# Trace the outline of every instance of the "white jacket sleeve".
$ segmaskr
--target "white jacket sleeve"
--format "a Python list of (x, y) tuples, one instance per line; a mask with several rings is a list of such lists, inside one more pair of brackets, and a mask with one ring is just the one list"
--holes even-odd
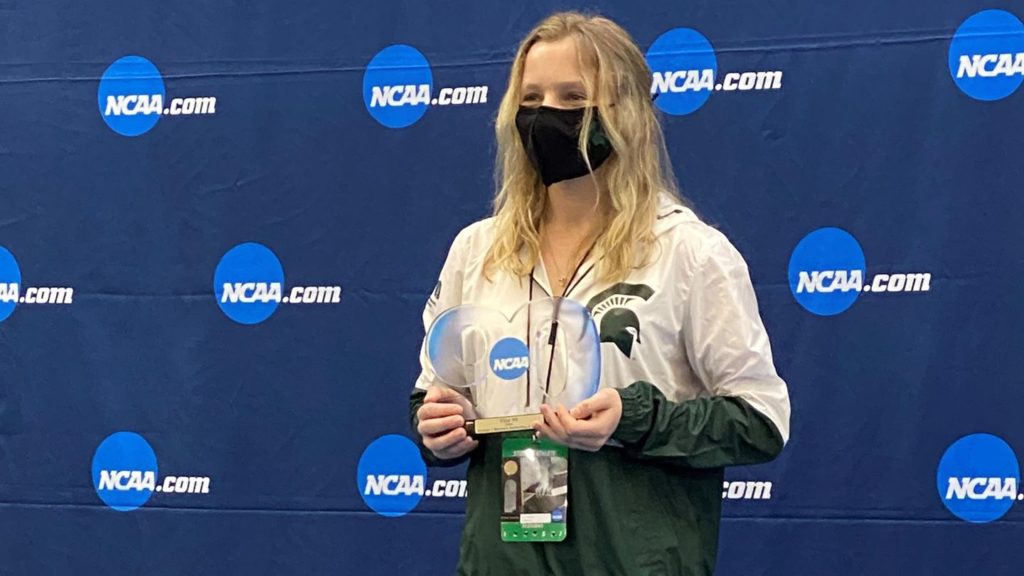
[(700, 265), (692, 278), (682, 335), (692, 367), (712, 396), (728, 396), (742, 399), (772, 422), (786, 443), (789, 437), (790, 401), (786, 383), (778, 376), (773, 361), (770, 343), (762, 321), (746, 263), (734, 246), (720, 234), (705, 247)]

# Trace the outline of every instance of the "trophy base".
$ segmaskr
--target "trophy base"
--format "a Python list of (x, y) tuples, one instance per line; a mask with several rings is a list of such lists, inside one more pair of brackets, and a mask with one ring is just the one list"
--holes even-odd
[(533, 430), (533, 423), (543, 422), (544, 419), (542, 414), (537, 413), (535, 414), (526, 414), (509, 416), (486, 418), (480, 418), (466, 422), (465, 429), (470, 436), (480, 434), (490, 434), (508, 432)]

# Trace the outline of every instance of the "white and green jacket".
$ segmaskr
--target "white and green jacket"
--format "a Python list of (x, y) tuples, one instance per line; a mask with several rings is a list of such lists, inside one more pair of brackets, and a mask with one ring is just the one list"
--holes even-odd
[[(773, 460), (789, 437), (790, 404), (786, 383), (777, 375), (745, 261), (723, 234), (700, 221), (691, 210), (667, 198), (662, 201), (655, 226), (657, 246), (653, 262), (617, 283), (599, 283), (594, 265), (601, 254), (592, 254), (580, 268), (580, 279), (568, 297), (588, 307), (599, 329), (602, 349), (600, 386), (619, 389), (624, 413), (609, 445), (595, 453), (571, 452), (567, 541), (559, 543), (502, 543), (500, 537), (500, 438), (483, 436), (480, 447), (469, 456), (467, 518), (461, 546), (460, 573), (477, 575), (494, 574), (640, 574), (707, 575), (714, 571), (724, 467)], [(527, 301), (530, 280), (495, 270), (488, 281), (482, 273), (483, 259), (492, 240), (494, 222), (489, 218), (468, 226), (456, 237), (423, 315), (428, 328), (436, 315), (451, 307), (470, 303), (495, 308), (510, 316)], [(421, 354), (422, 371), (411, 396), (411, 415), (415, 432), (415, 415), (426, 389), (436, 382), (423, 350)], [(533, 297), (549, 296), (552, 291), (542, 264), (537, 264)], [(424, 449), (424, 457), (434, 466), (458, 463), (438, 461)], [(475, 398), (485, 416), (487, 398)]]

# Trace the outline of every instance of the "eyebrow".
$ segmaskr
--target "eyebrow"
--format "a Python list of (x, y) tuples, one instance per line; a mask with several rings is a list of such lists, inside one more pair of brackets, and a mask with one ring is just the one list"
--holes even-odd
[[(556, 88), (563, 89), (574, 89), (585, 90), (585, 87), (582, 82), (578, 81), (570, 81), (556, 84)], [(531, 83), (523, 86), (523, 91), (537, 90), (540, 87), (535, 83)]]

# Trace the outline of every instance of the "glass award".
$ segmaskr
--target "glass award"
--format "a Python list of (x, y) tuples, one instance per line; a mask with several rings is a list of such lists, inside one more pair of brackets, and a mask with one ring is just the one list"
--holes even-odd
[(425, 342), (429, 369), (439, 382), (459, 392), (469, 399), (476, 412), (476, 419), (466, 421), (466, 428), (471, 435), (507, 432), (532, 429), (534, 423), (544, 421), (538, 407), (544, 404), (554, 407), (560, 404), (569, 409), (595, 394), (599, 387), (601, 363), (599, 332), (588, 310), (576, 301), (562, 298), (543, 298), (527, 302), (509, 317), (492, 308), (469, 304), (448, 309), (439, 314), (428, 329)]

